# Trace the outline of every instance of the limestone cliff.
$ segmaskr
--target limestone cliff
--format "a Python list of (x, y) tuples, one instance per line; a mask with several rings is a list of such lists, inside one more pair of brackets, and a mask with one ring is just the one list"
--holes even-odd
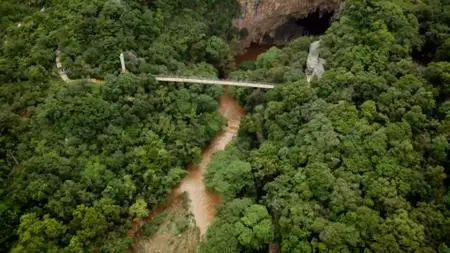
[(342, 0), (238, 0), (241, 6), (241, 12), (239, 17), (234, 20), (234, 26), (242, 31), (246, 30), (247, 36), (240, 42), (247, 46), (252, 42), (261, 43), (265, 38), (274, 39), (278, 28), (284, 25), (285, 26), (284, 30), (294, 30), (289, 24), (290, 20), (304, 18), (313, 13), (317, 13), (320, 15), (323, 13), (332, 13), (339, 8)]

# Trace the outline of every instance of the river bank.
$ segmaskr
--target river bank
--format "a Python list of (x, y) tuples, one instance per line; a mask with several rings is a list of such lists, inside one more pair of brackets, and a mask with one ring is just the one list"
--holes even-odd
[[(188, 174), (181, 182), (178, 186), (173, 189), (166, 204), (159, 207), (152, 212), (145, 221), (135, 225), (133, 231), (130, 235), (138, 237), (139, 252), (149, 252), (148, 249), (153, 248), (152, 244), (157, 244), (159, 248), (164, 248), (162, 245), (166, 242), (167, 249), (171, 248), (170, 240), (165, 236), (158, 234), (147, 240), (142, 241), (139, 237), (139, 228), (147, 223), (152, 223), (155, 218), (163, 213), (184, 212), (189, 213), (189, 219), (185, 221), (191, 226), (195, 226), (198, 230), (189, 230), (191, 234), (178, 236), (192, 238), (201, 238), (195, 243), (197, 244), (207, 232), (209, 226), (213, 221), (221, 201), (220, 195), (207, 189), (203, 181), (208, 166), (211, 160), (213, 153), (225, 149), (226, 145), (231, 142), (238, 132), (241, 118), (244, 116), (245, 112), (236, 99), (232, 97), (225, 85), (224, 93), (219, 99), (219, 112), (225, 120), (226, 124), (223, 129), (202, 151), (199, 164), (188, 166)], [(307, 61), (308, 69), (306, 74), (308, 81), (315, 76), (319, 78), (323, 71), (323, 66), (324, 62), (319, 56), (319, 40), (310, 44), (310, 53)], [(272, 47), (272, 45), (266, 45), (252, 44), (252, 47), (246, 49), (243, 54), (235, 57), (235, 66), (238, 68), (244, 61), (255, 61), (257, 57)], [(185, 195), (188, 203), (186, 210), (177, 211), (177, 204), (180, 200), (180, 197)], [(166, 227), (170, 227), (173, 222), (165, 221)], [(192, 242), (186, 241), (186, 247), (192, 247)], [(177, 248), (184, 248), (177, 243)], [(158, 237), (162, 240), (158, 242)], [(316, 70), (319, 67), (321, 71)]]
[(211, 160), (212, 154), (217, 151), (224, 150), (227, 144), (230, 143), (233, 138), (237, 133), (239, 128), (240, 120), (244, 114), (244, 110), (232, 96), (227, 91), (225, 86), (225, 91), (219, 100), (219, 110), (221, 114), (227, 122), (227, 124), (224, 128), (203, 151), (201, 155), (201, 160), (198, 166), (192, 166), (188, 169), (189, 173), (183, 180), (177, 190), (179, 194), (186, 192), (191, 202), (191, 211), (193, 214), (201, 235), (205, 234), (209, 225), (215, 217), (216, 209), (220, 203), (220, 196), (217, 194), (206, 189), (203, 180), (207, 167)]
[[(219, 206), (221, 200), (218, 194), (207, 189), (203, 181), (207, 167), (211, 160), (213, 153), (225, 149), (226, 145), (231, 142), (238, 132), (240, 121), (244, 114), (244, 110), (232, 96), (228, 92), (225, 86), (224, 94), (219, 99), (219, 111), (227, 123), (222, 130), (211, 142), (208, 146), (203, 149), (200, 161), (198, 165), (190, 165), (188, 168), (188, 174), (177, 187), (173, 189), (166, 204), (161, 206), (156, 209), (143, 221), (136, 224), (130, 233), (131, 236), (138, 236), (138, 242), (140, 238), (138, 234), (139, 229), (145, 224), (152, 221), (156, 217), (166, 211), (174, 208), (183, 194), (186, 194), (189, 205), (189, 211), (193, 216), (196, 226), (199, 230), (200, 237), (204, 235), (215, 216), (217, 207)], [(150, 244), (141, 242), (132, 246), (139, 252), (148, 252), (146, 248), (148, 248)], [(195, 234), (190, 237), (196, 238)], [(155, 238), (151, 239), (154, 243)]]
[[(132, 246), (133, 251), (138, 252), (149, 252), (155, 243), (159, 245), (159, 248), (164, 248), (161, 244), (166, 244), (166, 249), (171, 248), (170, 241), (165, 237), (158, 234), (147, 240), (139, 236), (139, 228), (150, 222), (158, 216), (165, 212), (177, 212), (175, 209), (181, 208), (177, 204), (185, 193), (188, 204), (188, 210), (183, 210), (188, 212), (194, 218), (188, 222), (195, 222), (200, 238), (207, 232), (208, 227), (212, 222), (216, 214), (216, 211), (221, 201), (220, 195), (207, 189), (203, 181), (206, 170), (211, 160), (213, 153), (225, 149), (226, 145), (231, 142), (238, 132), (241, 118), (243, 117), (245, 112), (236, 99), (234, 99), (228, 91), (228, 87), (225, 85), (224, 93), (219, 99), (219, 111), (226, 123), (221, 131), (202, 151), (200, 161), (197, 165), (192, 165), (188, 166), (188, 174), (181, 182), (178, 186), (173, 189), (167, 202), (156, 209), (145, 220), (135, 224), (130, 234), (132, 236), (137, 236), (138, 242)], [(257, 56), (268, 50), (272, 46), (268, 45), (259, 45), (255, 44), (254, 47), (247, 48), (244, 53), (235, 57), (235, 66), (239, 67), (242, 62), (256, 60)], [(191, 234), (185, 237), (197, 238), (197, 231), (189, 230)], [(193, 242), (186, 242), (185, 247), (191, 247)]]

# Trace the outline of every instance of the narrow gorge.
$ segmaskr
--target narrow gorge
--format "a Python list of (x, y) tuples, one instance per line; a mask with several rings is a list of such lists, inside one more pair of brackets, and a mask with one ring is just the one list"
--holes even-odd
[[(273, 46), (282, 47), (297, 37), (323, 34), (331, 24), (336, 8), (339, 8), (340, 1), (332, 2), (316, 2), (306, 3), (295, 1), (288, 1), (282, 2), (269, 0), (258, 2), (244, 0), (240, 2), (242, 15), (234, 20), (234, 24), (243, 34), (239, 47), (244, 48), (243, 53), (237, 53), (234, 59), (234, 66), (238, 68), (244, 62), (255, 62), (258, 56), (263, 54)], [(232, 97), (225, 86), (225, 92), (219, 99), (219, 110), (227, 125), (223, 129), (202, 152), (200, 162), (192, 165), (187, 169), (189, 173), (172, 192), (166, 207), (170, 209), (174, 206), (174, 202), (179, 201), (181, 196), (185, 193), (189, 203), (189, 210), (192, 214), (201, 238), (205, 235), (216, 214), (216, 209), (220, 206), (221, 198), (219, 194), (207, 189), (203, 181), (206, 170), (214, 152), (224, 150), (237, 134), (239, 129), (240, 121), (244, 114), (244, 110), (236, 99)], [(305, 75), (308, 82), (315, 77), (320, 78), (324, 71), (325, 61), (319, 57), (319, 50), (320, 41), (314, 41), (310, 46), (308, 58), (305, 64), (307, 68)], [(156, 249), (151, 244), (158, 244), (162, 242), (153, 240), (143, 245), (147, 253)], [(162, 213), (165, 209), (158, 209), (148, 217), (153, 217)]]

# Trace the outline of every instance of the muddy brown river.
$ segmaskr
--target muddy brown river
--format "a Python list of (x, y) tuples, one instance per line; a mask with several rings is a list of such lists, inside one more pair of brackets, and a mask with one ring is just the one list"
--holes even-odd
[[(166, 210), (171, 207), (174, 202), (185, 192), (190, 200), (190, 210), (194, 216), (196, 224), (200, 231), (202, 237), (205, 233), (215, 217), (217, 208), (221, 201), (219, 194), (208, 190), (203, 181), (207, 167), (211, 160), (213, 153), (225, 149), (226, 145), (231, 142), (238, 132), (240, 121), (244, 114), (244, 110), (234, 98), (230, 95), (225, 86), (224, 93), (219, 99), (219, 111), (227, 123), (220, 133), (202, 150), (200, 162), (198, 165), (190, 165), (188, 168), (188, 175), (183, 179), (179, 185), (172, 190), (165, 205), (160, 206), (151, 213), (145, 220), (135, 224), (129, 234), (136, 237), (137, 231), (144, 223), (151, 221), (155, 217)], [(268, 50), (271, 47), (267, 45), (260, 45), (252, 44), (252, 46), (246, 49), (244, 53), (235, 57), (235, 63), (238, 67), (243, 61), (252, 61), (256, 60), (258, 55)]]
[(239, 67), (243, 62), (248, 61), (255, 61), (259, 55), (265, 52), (273, 46), (274, 45), (264, 44), (258, 44), (252, 43), (245, 51), (244, 53), (239, 55), (235, 56), (234, 61), (236, 66)]
[(201, 160), (198, 166), (191, 166), (189, 169), (189, 174), (184, 178), (179, 186), (176, 190), (178, 194), (186, 192), (191, 202), (191, 211), (193, 214), (201, 235), (205, 234), (209, 225), (212, 221), (216, 213), (216, 209), (220, 202), (220, 196), (213, 192), (207, 190), (204, 184), (203, 180), (207, 167), (211, 160), (212, 154), (217, 151), (224, 150), (226, 146), (233, 138), (237, 134), (241, 117), (244, 115), (244, 111), (233, 97), (225, 89), (225, 93), (220, 97), (219, 104), (219, 108), (220, 112), (227, 122), (227, 126), (223, 129), (203, 151), (201, 155)]
[(188, 175), (183, 179), (179, 185), (172, 190), (166, 203), (156, 208), (146, 219), (134, 224), (132, 229), (128, 234), (132, 236), (138, 236), (137, 232), (140, 227), (147, 222), (149, 222), (158, 215), (165, 211), (166, 209), (171, 208), (172, 204), (185, 192), (190, 200), (190, 210), (194, 216), (196, 224), (200, 231), (200, 236), (204, 235), (215, 216), (217, 208), (221, 200), (219, 194), (206, 189), (203, 181), (205, 172), (214, 152), (224, 150), (226, 146), (233, 138), (238, 133), (240, 121), (244, 114), (244, 110), (239, 104), (227, 91), (225, 86), (224, 93), (219, 99), (219, 111), (227, 123), (220, 133), (202, 150), (200, 162), (198, 165), (190, 165), (188, 168)]

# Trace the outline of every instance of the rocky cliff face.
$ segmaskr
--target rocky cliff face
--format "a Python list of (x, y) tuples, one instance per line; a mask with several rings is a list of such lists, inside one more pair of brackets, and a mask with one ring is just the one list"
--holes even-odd
[[(251, 42), (258, 43), (270, 43), (281, 44), (289, 39), (288, 37), (302, 35), (301, 20), (308, 17), (309, 15), (313, 15), (320, 19), (325, 15), (332, 16), (335, 10), (339, 9), (342, 0), (238, 0), (241, 6), (241, 12), (240, 16), (234, 20), (234, 26), (247, 35), (242, 42), (243, 46), (248, 46)], [(314, 19), (308, 22), (314, 22)]]

